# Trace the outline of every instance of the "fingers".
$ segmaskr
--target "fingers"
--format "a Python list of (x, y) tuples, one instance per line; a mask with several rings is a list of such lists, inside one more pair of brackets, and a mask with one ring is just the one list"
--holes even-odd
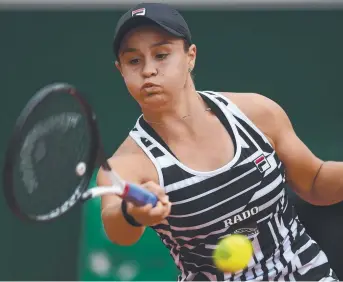
[(164, 189), (162, 188), (157, 184), (151, 181), (148, 182), (143, 184), (142, 187), (148, 190), (156, 195), (159, 200), (160, 201), (164, 204), (170, 203), (169, 202), (169, 198), (165, 193)]
[(165, 204), (164, 204), (160, 201), (159, 200), (154, 208), (151, 204), (150, 204), (140, 207), (138, 207), (133, 204), (128, 202), (127, 205), (127, 210), (129, 214), (134, 214), (138, 216), (143, 215), (145, 215), (156, 218), (161, 218), (163, 219), (169, 215), (171, 211), (171, 203), (169, 202)]
[(171, 210), (171, 203), (169, 202), (169, 198), (165, 193), (164, 189), (154, 182), (150, 181), (140, 186), (156, 195), (159, 200), (154, 208), (150, 203), (144, 206), (136, 206), (128, 201), (127, 206), (127, 212), (132, 216), (140, 223), (147, 226), (152, 226), (158, 224), (166, 218), (170, 214)]
[(148, 214), (151, 209), (152, 209), (152, 205), (150, 204), (148, 204), (144, 206), (136, 206), (132, 203), (131, 202), (127, 202), (127, 210), (130, 215), (133, 211), (136, 215), (137, 213), (142, 214)]
[(171, 203), (163, 204), (161, 203), (163, 202), (158, 202), (156, 206), (153, 208), (149, 210), (149, 212), (150, 216), (155, 217), (159, 217), (164, 219), (166, 217), (170, 214), (171, 208)]

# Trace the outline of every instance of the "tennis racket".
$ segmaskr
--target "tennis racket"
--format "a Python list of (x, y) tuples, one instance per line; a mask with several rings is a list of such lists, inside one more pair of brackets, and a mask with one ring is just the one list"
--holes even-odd
[[(63, 83), (56, 83), (44, 87), (33, 96), (23, 110), (17, 120), (6, 153), (3, 177), (5, 198), (11, 210), (20, 218), (41, 222), (55, 219), (69, 211), (78, 203), (107, 194), (115, 194), (139, 207), (148, 204), (156, 205), (157, 197), (150, 192), (134, 184), (125, 182), (111, 168), (107, 160), (102, 144), (95, 115), (91, 107), (80, 92), (71, 85)], [(112, 186), (88, 188), (93, 172), (98, 164), (107, 172), (109, 178), (112, 182)]]

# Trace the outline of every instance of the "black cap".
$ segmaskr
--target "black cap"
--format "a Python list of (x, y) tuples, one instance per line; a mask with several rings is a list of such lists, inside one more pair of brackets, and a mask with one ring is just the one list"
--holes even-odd
[(120, 46), (121, 41), (127, 32), (136, 27), (141, 25), (150, 24), (154, 24), (160, 27), (171, 34), (177, 37), (183, 38), (190, 44), (192, 44), (191, 39), (191, 35), (190, 31), (186, 22), (179, 12), (170, 6), (166, 4), (158, 3), (141, 3), (136, 6), (125, 13), (119, 20), (116, 27), (114, 40), (113, 43), (113, 49), (114, 53), (118, 58), (118, 53)]

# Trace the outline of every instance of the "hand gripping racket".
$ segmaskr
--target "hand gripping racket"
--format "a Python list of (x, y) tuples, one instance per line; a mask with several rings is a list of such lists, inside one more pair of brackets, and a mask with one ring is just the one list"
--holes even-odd
[[(112, 170), (106, 159), (99, 133), (95, 115), (91, 107), (77, 89), (69, 84), (59, 83), (46, 86), (33, 96), (21, 113), (17, 121), (7, 149), (3, 177), (4, 195), (11, 210), (20, 218), (38, 221), (48, 221), (56, 218), (64, 214), (77, 204), (105, 194), (116, 194), (138, 206), (149, 204), (156, 205), (157, 197), (150, 192), (134, 184), (125, 182)], [(113, 186), (98, 187), (87, 189), (94, 170), (98, 163), (108, 174)]]

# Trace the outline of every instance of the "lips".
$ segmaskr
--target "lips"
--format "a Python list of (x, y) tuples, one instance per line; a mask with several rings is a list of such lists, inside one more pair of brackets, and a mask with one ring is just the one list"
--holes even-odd
[(157, 87), (160, 86), (153, 83), (146, 83), (144, 84), (143, 84), (142, 88), (144, 88)]
[(157, 93), (161, 92), (161, 87), (159, 85), (151, 83), (145, 83), (142, 87), (142, 91), (148, 93), (149, 96), (153, 94), (157, 94)]

